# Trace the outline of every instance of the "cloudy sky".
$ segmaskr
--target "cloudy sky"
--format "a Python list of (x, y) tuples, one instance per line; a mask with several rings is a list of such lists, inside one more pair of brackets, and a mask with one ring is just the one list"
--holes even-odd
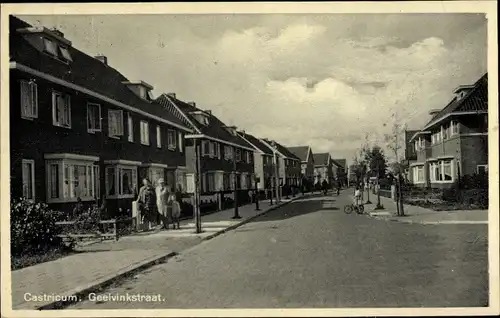
[(427, 114), (430, 109), (444, 107), (451, 98), (453, 89), (460, 84), (471, 84), (487, 70), (487, 40), (485, 15), (479, 14), (450, 14), (410, 14), (240, 15), (165, 15), (25, 16), (18, 16), (32, 24), (59, 28), (75, 47), (90, 55), (105, 54), (108, 58), (108, 63), (132, 80), (144, 80), (155, 87), (154, 95), (172, 92), (185, 101), (196, 101), (200, 108), (209, 109), (222, 120), (258, 136), (270, 138), (290, 146), (310, 144), (314, 152), (330, 152), (335, 157), (351, 160), (367, 134), (372, 141), (380, 140), (384, 133), (390, 131), (393, 122), (406, 123), (409, 129), (418, 128), (430, 119)]

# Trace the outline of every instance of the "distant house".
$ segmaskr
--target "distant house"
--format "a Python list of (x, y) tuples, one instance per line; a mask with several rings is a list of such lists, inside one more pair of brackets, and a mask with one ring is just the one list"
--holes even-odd
[(288, 147), (288, 150), (301, 160), (301, 173), (304, 178), (310, 182), (314, 184), (314, 158), (312, 150), (310, 146), (298, 146), (294, 147)]
[(417, 153), (416, 148), (413, 142), (411, 142), (411, 138), (417, 133), (420, 131), (418, 130), (406, 130), (405, 132), (404, 153), (404, 157), (402, 161), (400, 163), (404, 171), (405, 178), (409, 181), (409, 175), (410, 165), (416, 162), (417, 158)]
[(348, 177), (347, 172), (347, 160), (345, 159), (333, 159), (333, 163), (338, 167), (337, 170), (337, 177), (341, 183), (342, 186), (347, 186), (347, 181)]
[(105, 56), (92, 57), (75, 48), (62, 32), (41, 27), (34, 27), (15, 17), (10, 16), (10, 145), (11, 191), (12, 197), (20, 197), (48, 203), (51, 208), (62, 211), (70, 212), (79, 198), (86, 205), (105, 198), (109, 212), (117, 214), (120, 207), (124, 213), (132, 208), (132, 202), (137, 196), (142, 178), (147, 177), (154, 182), (169, 172), (178, 174), (178, 185), (183, 187), (185, 159), (184, 137), (193, 131), (173, 114), (152, 104), (151, 91), (154, 87), (142, 81), (131, 81), (111, 66)]
[(327, 181), (329, 185), (332, 185), (334, 177), (333, 170), (334, 165), (330, 153), (319, 153), (314, 155), (314, 184), (318, 183), (322, 184), (323, 181)]
[(274, 154), (272, 149), (263, 141), (244, 131), (239, 131), (239, 135), (251, 145), (255, 148), (253, 153), (254, 157), (254, 166), (255, 176), (259, 178), (258, 187), (259, 191), (260, 190), (268, 189), (272, 183), (271, 184), (271, 179), (275, 173), (273, 170), (273, 158)]
[(185, 102), (177, 98), (175, 93), (162, 94), (155, 102), (170, 112), (174, 113), (193, 129), (194, 133), (186, 136), (186, 161), (188, 185), (194, 185), (194, 175), (196, 171), (196, 157), (195, 146), (200, 148), (200, 161), (201, 193), (208, 201), (210, 197), (216, 198), (219, 202), (223, 200), (219, 196), (224, 192), (233, 193), (235, 186), (235, 180), (237, 188), (243, 190), (253, 188), (254, 172), (254, 148), (237, 133), (237, 127), (226, 125), (209, 110), (202, 110), (193, 102)]
[(416, 161), (410, 164), (410, 181), (416, 185), (424, 187), (441, 188), (446, 188), (450, 187), (463, 176), (483, 174), (487, 176), (488, 166), (488, 78), (486, 73), (476, 82), (472, 85), (459, 86), (454, 92), (455, 96), (446, 107), (440, 110), (434, 110), (430, 112), (432, 118), (421, 130), (414, 134), (410, 140), (414, 145), (417, 155)]
[(275, 153), (277, 157), (277, 161), (279, 174), (279, 185), (299, 186), (301, 179), (301, 172), (300, 159), (290, 152), (286, 147), (279, 143), (273, 140), (261, 139), (269, 148), (273, 150), (273, 154)]

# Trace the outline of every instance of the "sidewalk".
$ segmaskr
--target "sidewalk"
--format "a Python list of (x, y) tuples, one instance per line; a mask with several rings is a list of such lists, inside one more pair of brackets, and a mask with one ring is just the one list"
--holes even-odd
[[(396, 202), (389, 198), (380, 196), (381, 205), (385, 206), (383, 210), (375, 210), (377, 202), (377, 196), (371, 193), (370, 194), (370, 200), (372, 204), (365, 205), (365, 211), (372, 217), (391, 221), (407, 223), (434, 224), (488, 224), (488, 210), (465, 210), (443, 211), (436, 211), (412, 205), (405, 204), (404, 209), (405, 217), (397, 217), (397, 211)], [(366, 193), (364, 195), (364, 201), (366, 202), (367, 198)]]
[(203, 233), (196, 234), (193, 220), (181, 221), (181, 230), (158, 231), (122, 237), (117, 241), (106, 241), (79, 247), (76, 254), (11, 272), (12, 284), (12, 309), (54, 309), (61, 305), (56, 299), (43, 299), (39, 301), (29, 301), (24, 298), (31, 296), (50, 296), (54, 295), (58, 297), (75, 295), (82, 297), (91, 292), (97, 290), (117, 281), (123, 276), (127, 276), (163, 261), (191, 247), (244, 224), (261, 215), (303, 197), (299, 195), (287, 200), (283, 199), (280, 204), (269, 205), (269, 200), (259, 202), (260, 211), (255, 211), (255, 204), (243, 206), (239, 208), (240, 219), (231, 219), (235, 209), (225, 210), (201, 217)]

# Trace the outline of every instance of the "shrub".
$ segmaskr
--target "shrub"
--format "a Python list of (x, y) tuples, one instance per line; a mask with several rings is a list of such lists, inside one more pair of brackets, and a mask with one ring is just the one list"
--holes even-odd
[(61, 238), (57, 236), (61, 232), (56, 223), (59, 214), (53, 211), (44, 203), (37, 203), (23, 199), (12, 199), (11, 204), (10, 218), (11, 232), (11, 254), (15, 256), (27, 253), (30, 254), (34, 252), (39, 253), (43, 253), (52, 248), (64, 246)]
[(75, 234), (84, 234), (95, 233), (99, 232), (100, 228), (101, 214), (101, 209), (97, 205), (93, 205), (92, 207), (88, 209), (83, 211), (83, 213), (78, 214), (74, 220), (75, 222), (73, 226), (72, 233)]

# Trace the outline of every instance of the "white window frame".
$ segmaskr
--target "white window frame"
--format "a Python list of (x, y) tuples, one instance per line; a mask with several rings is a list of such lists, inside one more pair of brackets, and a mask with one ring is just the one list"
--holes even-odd
[(215, 149), (215, 144), (214, 142), (210, 142), (208, 143), (209, 151), (209, 157), (214, 158), (216, 156)]
[[(65, 180), (70, 179), (74, 179), (74, 169), (68, 169), (69, 176), (65, 176), (66, 172), (65, 166), (69, 165), (72, 167), (76, 165), (86, 167), (86, 172), (89, 177), (87, 186), (91, 189), (93, 195), (84, 196), (80, 196), (81, 201), (94, 201), (96, 197), (100, 198), (100, 176), (99, 167), (93, 160), (67, 159), (47, 159), (46, 162), (47, 203), (60, 203), (77, 202), (78, 196), (71, 197), (70, 192), (72, 188), (70, 184), (67, 185), (68, 189), (68, 195), (65, 197)], [(54, 199), (51, 195), (52, 183), (53, 183), (50, 166), (56, 165), (58, 170), (57, 179), (58, 183), (56, 186), (58, 190), (58, 197)]]
[(160, 125), (157, 125), (156, 128), (156, 134), (157, 148), (161, 148), (162, 147), (161, 134), (161, 129)]
[[(44, 44), (43, 42), (44, 47), (44, 51), (51, 55), (55, 57), (58, 57), (58, 46), (56, 42), (50, 39), (46, 38), (44, 38)], [(48, 43), (52, 44), (52, 46), (50, 45), (48, 45)], [(53, 49), (54, 51), (50, 50)]]
[[(27, 119), (32, 120), (38, 118), (38, 96), (37, 85), (34, 81), (20, 80), (20, 96), (21, 116), (23, 119)], [(23, 92), (23, 86), (27, 91)], [(27, 94), (27, 99), (23, 98)]]
[(72, 58), (67, 47), (58, 46), (62, 57), (65, 61), (72, 61)]
[[(139, 191), (138, 174), (138, 166), (134, 165), (122, 164), (109, 164), (105, 166), (105, 197), (109, 199), (135, 198)], [(132, 170), (132, 193), (126, 194), (120, 193), (121, 186), (123, 181), (123, 170)], [(114, 180), (115, 190), (113, 194), (110, 194), (110, 184), (109, 175), (108, 171), (111, 169), (114, 169)]]
[(149, 124), (149, 122), (145, 120), (141, 120), (140, 123), (140, 143), (143, 145), (149, 146), (150, 144)]
[(176, 131), (172, 129), (168, 129), (167, 134), (168, 149), (171, 150), (176, 150), (177, 144), (176, 139), (177, 139), (176, 135), (177, 137)]
[[(112, 109), (108, 110), (108, 134), (110, 138), (120, 139), (124, 132), (123, 131), (123, 111), (121, 110), (115, 110)], [(116, 122), (113, 120), (116, 119)], [(113, 124), (115, 124), (114, 128)]]
[(183, 143), (184, 145), (183, 140), (183, 134), (180, 132), (178, 132), (178, 140), (179, 152), (182, 153), (183, 153)]
[[(424, 166), (422, 165), (418, 166), (413, 166), (412, 169), (413, 167), (412, 173), (413, 171), (413, 182), (414, 184), (418, 184), (425, 183), (425, 175)], [(418, 176), (419, 171), (423, 172), (422, 173), (422, 178), (421, 180)]]
[(479, 176), (479, 169), (480, 167), (484, 167), (485, 169), (485, 174), (488, 175), (488, 164), (484, 164), (486, 165), (476, 165), (476, 172)]
[[(429, 164), (429, 168), (430, 178), (431, 183), (451, 183), (455, 182), (455, 163), (454, 165), (455, 160), (453, 159), (445, 159), (447, 160), (442, 160), (434, 161)], [(445, 162), (449, 162), (450, 166), (450, 168), (451, 180), (445, 180), (445, 171), (444, 173)], [(436, 180), (436, 176), (434, 171), (435, 167), (439, 167), (440, 173), (442, 180)]]
[(134, 142), (134, 133), (133, 122), (133, 118), (130, 112), (127, 113), (127, 118), (128, 136), (128, 141), (130, 142)]
[[(53, 91), (52, 94), (52, 109), (53, 125), (56, 126), (71, 129), (71, 98), (69, 94), (62, 93), (57, 91)], [(57, 119), (57, 113), (58, 105), (57, 103), (58, 97), (61, 97), (64, 101), (67, 106), (67, 112), (62, 111), (62, 116), (64, 117), (64, 114), (67, 114), (67, 118), (64, 118), (62, 123), (60, 117), (58, 121)]]
[[(100, 104), (88, 102), (87, 105), (87, 131), (90, 133), (101, 132), (102, 130), (102, 123), (101, 112), (101, 108)], [(89, 106), (97, 106), (98, 110), (98, 128), (93, 128), (89, 127), (90, 123), (90, 115)]]
[[(36, 191), (35, 190), (35, 164), (34, 160), (30, 159), (22, 159), (22, 170), (21, 168), (22, 174), (22, 183), (23, 189), (22, 194), (23, 192), (23, 197), (30, 201), (35, 201), (36, 197), (35, 196)], [(31, 198), (27, 198), (25, 191), (25, 178), (28, 177), (24, 175), (25, 170), (24, 167), (25, 165), (29, 165), (30, 173), (31, 171), (31, 176), (30, 180), (27, 181), (31, 183)]]
[(459, 123), (456, 121), (451, 121), (450, 128), (451, 132), (450, 135), (452, 136), (459, 135)]

